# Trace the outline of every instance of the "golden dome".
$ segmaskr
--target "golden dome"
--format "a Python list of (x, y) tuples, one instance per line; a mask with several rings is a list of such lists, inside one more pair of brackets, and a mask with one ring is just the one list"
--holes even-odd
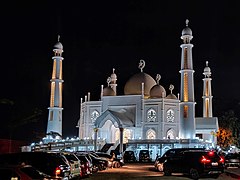
[(144, 96), (147, 96), (147, 98), (150, 94), (150, 90), (156, 83), (156, 81), (149, 75), (143, 72), (141, 72), (134, 75), (129, 79), (125, 85), (124, 90), (124, 94), (127, 95), (141, 95), (142, 93), (142, 83), (144, 83)]
[(109, 87), (105, 87), (103, 90), (103, 96), (115, 96), (115, 92), (114, 91), (111, 87), (107, 86)]
[(165, 97), (166, 93), (166, 92), (163, 86), (162, 86), (158, 84), (157, 84), (153, 86), (150, 91), (150, 98), (160, 98)]
[(175, 95), (171, 93), (172, 94), (170, 94), (165, 98), (168, 99), (178, 99)]

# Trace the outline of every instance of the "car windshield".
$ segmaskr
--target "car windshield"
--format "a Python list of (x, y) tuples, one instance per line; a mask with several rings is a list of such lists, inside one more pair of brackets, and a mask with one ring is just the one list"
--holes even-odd
[(220, 158), (217, 154), (216, 152), (212, 151), (203, 151), (205, 152), (199, 151), (192, 151), (188, 152), (185, 152), (187, 156), (186, 157), (186, 158), (193, 157), (201, 158), (204, 157), (204, 158), (214, 160), (212, 159), (217, 159), (219, 160)]

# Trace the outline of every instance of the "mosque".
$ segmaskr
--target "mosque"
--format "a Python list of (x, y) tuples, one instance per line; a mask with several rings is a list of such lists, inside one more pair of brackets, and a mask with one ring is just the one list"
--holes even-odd
[[(89, 150), (99, 150), (108, 145), (107, 151), (118, 148), (121, 154), (126, 149), (131, 149), (136, 152), (142, 149), (147, 149), (156, 154), (162, 154), (167, 148), (176, 147), (196, 147), (209, 145), (216, 146), (216, 138), (213, 134), (218, 130), (218, 118), (213, 116), (212, 109), (211, 70), (206, 61), (206, 66), (203, 70), (203, 93), (202, 97), (203, 103), (203, 117), (195, 117), (194, 76), (192, 52), (193, 44), (191, 44), (192, 37), (192, 31), (188, 25), (189, 21), (186, 19), (186, 27), (182, 30), (181, 59), (181, 66), (179, 71), (181, 78), (179, 95), (174, 94), (174, 85), (169, 83), (169, 87), (163, 87), (160, 83), (161, 76), (157, 74), (155, 79), (144, 71), (145, 64), (145, 60), (140, 60), (138, 67), (140, 71), (129, 78), (124, 87), (124, 95), (117, 95), (117, 76), (114, 69), (107, 81), (107, 87), (101, 86), (100, 100), (96, 101), (90, 100), (90, 93), (81, 99), (79, 120), (77, 124), (79, 131), (79, 140), (91, 140), (93, 146), (88, 146)], [(62, 76), (62, 66), (63, 56), (62, 58), (63, 47), (59, 40), (54, 47), (53, 68), (53, 72), (51, 82), (51, 91), (49, 113), (47, 130), (47, 134), (54, 132), (60, 135), (62, 134), (62, 85), (63, 81)], [(82, 149), (79, 144), (78, 148)]]

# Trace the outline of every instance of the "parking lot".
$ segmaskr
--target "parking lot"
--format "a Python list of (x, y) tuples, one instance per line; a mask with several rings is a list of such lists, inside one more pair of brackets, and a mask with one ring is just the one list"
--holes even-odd
[[(95, 173), (90, 177), (87, 179), (100, 180), (117, 180), (142, 179), (150, 179), (152, 180), (161, 178), (161, 179), (165, 180), (170, 180), (174, 179), (181, 180), (186, 180), (191, 178), (185, 176), (181, 174), (174, 174), (171, 176), (164, 176), (163, 173), (155, 171), (153, 164), (154, 163), (128, 163), (126, 164), (120, 168), (110, 168), (106, 170)], [(239, 179), (235, 174), (227, 173), (223, 173), (216, 179), (221, 180), (234, 180)], [(200, 178), (203, 180), (214, 180), (214, 178), (204, 177), (206, 178)], [(234, 169), (233, 171), (238, 171), (238, 169)]]

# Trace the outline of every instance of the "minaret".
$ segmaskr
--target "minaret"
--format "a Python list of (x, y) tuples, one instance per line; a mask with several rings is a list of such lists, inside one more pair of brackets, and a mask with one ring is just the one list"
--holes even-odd
[(188, 27), (189, 20), (186, 20), (186, 27), (183, 29), (181, 38), (183, 42), (180, 47), (182, 48), (181, 55), (181, 70), (179, 71), (181, 74), (181, 81), (180, 96), (181, 106), (180, 104), (181, 114), (181, 120), (182, 124), (181, 127), (184, 133), (182, 134), (183, 138), (191, 138), (191, 139), (195, 138), (195, 108), (194, 87), (194, 78), (193, 73), (194, 75), (192, 56), (192, 50), (193, 44), (190, 43), (191, 39), (193, 38), (192, 34), (192, 30)]
[(63, 46), (60, 42), (60, 36), (58, 36), (58, 41), (54, 46), (53, 53), (54, 51), (54, 55), (52, 58), (53, 60), (53, 64), (52, 79), (50, 80), (51, 84), (51, 88), (50, 103), (48, 119), (47, 132), (47, 134), (51, 132), (55, 132), (62, 136), (62, 109), (63, 111), (62, 104), (62, 87), (64, 80), (63, 82), (62, 75), (62, 62), (64, 58), (62, 56), (63, 50)]
[(203, 97), (202, 95), (203, 101), (203, 117), (212, 117), (212, 99), (213, 95), (212, 97), (211, 85), (211, 81), (212, 79), (210, 78), (211, 74), (211, 70), (208, 66), (208, 61), (206, 61), (206, 68), (205, 66), (203, 74), (206, 77), (203, 80)]
[(117, 94), (117, 85), (116, 80), (117, 82), (117, 75), (115, 73), (115, 68), (113, 68), (113, 73), (111, 74), (111, 78), (110, 87), (114, 90), (115, 94), (116, 96)]

